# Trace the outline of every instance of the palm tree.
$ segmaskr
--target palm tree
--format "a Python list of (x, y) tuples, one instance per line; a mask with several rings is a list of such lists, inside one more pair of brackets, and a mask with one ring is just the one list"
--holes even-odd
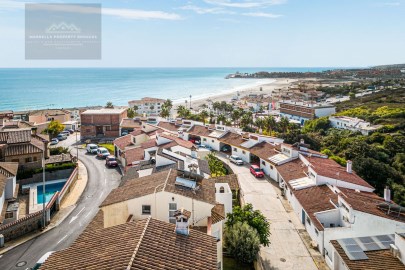
[(217, 124), (220, 124), (222, 121), (222, 124), (225, 124), (226, 120), (226, 119), (225, 115), (221, 114), (217, 116)]
[(262, 131), (264, 127), (265, 122), (262, 118), (258, 118), (254, 123), (254, 127), (255, 125), (259, 131), (259, 133), (262, 133)]
[(204, 110), (200, 112), (199, 116), (203, 122), (205, 126), (206, 119), (209, 115), (207, 111), (205, 110)]
[(114, 108), (114, 106), (112, 102), (110, 101), (107, 102), (105, 107), (108, 108)]
[(162, 107), (162, 109), (160, 113), (160, 116), (164, 118), (168, 118), (170, 115), (170, 110), (166, 107)]
[(128, 108), (127, 110), (127, 114), (128, 118), (134, 118), (135, 116), (135, 112), (132, 108)]
[(188, 118), (190, 115), (191, 114), (189, 108), (188, 110), (185, 106), (181, 105), (179, 107), (178, 105), (177, 112), (178, 112), (178, 116), (182, 118)]
[(283, 133), (286, 133), (290, 124), (289, 125), (289, 121), (288, 118), (284, 117), (281, 117), (280, 122), (278, 124), (280, 128)]
[(238, 108), (237, 110), (233, 110), (231, 114), (231, 118), (234, 123), (234, 125), (237, 125), (239, 119), (241, 115), (241, 112)]
[(215, 114), (211, 111), (210, 110), (209, 115), (210, 122), (211, 124), (215, 123), (215, 119), (213, 118), (215, 118)]
[(276, 122), (273, 116), (267, 116), (264, 120), (264, 129), (266, 132), (266, 133), (270, 135), (272, 132), (272, 131), (276, 125)]
[(253, 122), (253, 116), (252, 112), (249, 111), (244, 114), (243, 115), (240, 122), (240, 127), (241, 125), (242, 129), (246, 129), (246, 128), (251, 126)]
[(170, 111), (173, 106), (173, 104), (171, 100), (169, 99), (168, 99), (163, 103), (162, 108), (168, 108)]

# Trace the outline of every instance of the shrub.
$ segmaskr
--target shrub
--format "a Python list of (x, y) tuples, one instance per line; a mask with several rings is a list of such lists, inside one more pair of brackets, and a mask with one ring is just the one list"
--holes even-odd
[(227, 248), (230, 254), (237, 260), (243, 263), (252, 263), (255, 259), (260, 247), (260, 242), (258, 234), (256, 230), (245, 222), (237, 222), (231, 226), (226, 228), (225, 233), (225, 240)]

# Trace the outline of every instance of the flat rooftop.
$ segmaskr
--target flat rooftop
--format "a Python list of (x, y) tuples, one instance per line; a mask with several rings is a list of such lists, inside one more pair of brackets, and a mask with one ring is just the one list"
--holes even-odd
[(96, 114), (101, 115), (106, 114), (104, 115), (111, 114), (119, 114), (123, 113), (126, 109), (127, 108), (103, 108), (101, 109), (93, 109), (87, 110), (81, 114), (84, 114), (82, 115)]

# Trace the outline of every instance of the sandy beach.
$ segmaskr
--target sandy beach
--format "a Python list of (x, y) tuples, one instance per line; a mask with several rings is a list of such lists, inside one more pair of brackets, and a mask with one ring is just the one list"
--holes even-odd
[[(214, 95), (208, 98), (214, 102), (218, 101), (219, 102), (223, 101), (230, 102), (232, 98), (236, 95), (238, 91), (241, 98), (242, 97), (251, 94), (257, 94), (270, 95), (274, 90), (279, 89), (286, 89), (294, 83), (298, 81), (297, 79), (283, 78), (279, 78), (274, 80), (274, 82), (269, 83), (264, 81), (263, 84), (259, 84), (254, 86), (250, 86), (245, 88), (236, 90), (233, 92), (222, 94)], [(194, 110), (198, 110), (201, 105), (208, 103), (208, 99), (204, 98), (200, 99), (191, 99), (191, 106)], [(173, 104), (175, 109), (180, 105), (186, 105), (182, 102), (178, 102)], [(188, 102), (187, 105), (188, 107)]]

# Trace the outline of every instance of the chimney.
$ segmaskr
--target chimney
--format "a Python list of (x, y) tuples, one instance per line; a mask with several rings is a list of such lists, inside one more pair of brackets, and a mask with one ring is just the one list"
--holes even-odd
[(352, 162), (353, 161), (349, 160), (347, 162), (347, 171), (348, 173), (352, 173)]
[(175, 230), (176, 234), (184, 235), (188, 236), (189, 235), (188, 220), (190, 218), (191, 214), (190, 212), (182, 208), (180, 210), (176, 210), (174, 214), (174, 216), (176, 219), (176, 225)]
[(386, 202), (390, 202), (391, 200), (391, 192), (388, 186), (386, 186), (384, 190), (384, 199)]

